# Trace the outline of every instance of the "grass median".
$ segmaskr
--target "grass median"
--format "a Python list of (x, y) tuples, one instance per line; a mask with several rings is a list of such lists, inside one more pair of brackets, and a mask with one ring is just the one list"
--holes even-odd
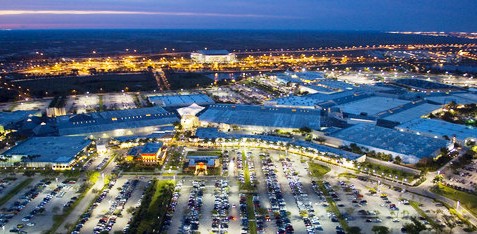
[(415, 201), (409, 201), (410, 205), (417, 211), (419, 215), (425, 218), (433, 228), (437, 230), (441, 230), (438, 223), (436, 223), (436, 221), (428, 216), (419, 206), (421, 204)]
[(326, 174), (332, 170), (328, 167), (317, 163), (311, 162), (308, 163), (309, 169), (309, 171), (312, 177), (318, 177), (318, 178), (322, 177)]
[(472, 194), (457, 190), (439, 183), (437, 185), (431, 188), (431, 191), (435, 193), (451, 199), (455, 201), (459, 201), (462, 206), (464, 207), (475, 216), (477, 216), (477, 195)]
[(257, 226), (256, 222), (255, 209), (253, 201), (253, 195), (251, 194), (247, 194), (247, 215), (249, 222), (249, 233), (254, 234), (258, 233), (257, 232)]
[(135, 214), (132, 222), (130, 226), (130, 233), (153, 233), (161, 229), (164, 218), (166, 214), (167, 208), (172, 198), (173, 192), (175, 185), (174, 181), (170, 180), (154, 180), (150, 187), (146, 191), (139, 210)]

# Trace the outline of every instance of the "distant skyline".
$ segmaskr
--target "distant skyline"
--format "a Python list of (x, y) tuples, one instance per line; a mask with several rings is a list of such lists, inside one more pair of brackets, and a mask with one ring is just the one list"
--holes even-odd
[(282, 0), (149, 0), (33, 0), (3, 0), (0, 9), (0, 29), (120, 29), (124, 28), (131, 29), (258, 29), (355, 30), (400, 31), (458, 31), (477, 32), (477, 1), (471, 0), (423, 0), (419, 1), (405, 0), (398, 1), (394, 0)]

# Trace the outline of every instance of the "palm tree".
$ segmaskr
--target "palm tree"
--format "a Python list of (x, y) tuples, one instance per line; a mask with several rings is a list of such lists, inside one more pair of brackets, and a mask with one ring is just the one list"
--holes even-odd
[(21, 160), (23, 167), (26, 167), (27, 163), (28, 156), (23, 156), (22, 155)]
[(405, 210), (402, 210), (401, 214), (403, 218), (407, 215), (409, 215), (409, 211)]
[(0, 157), (0, 162), (4, 162), (4, 165), (2, 166), (6, 166), (5, 162), (9, 161), (8, 160), (8, 158), (6, 157)]
[(39, 158), (41, 156), (37, 154), (35, 155), (27, 155), (28, 160), (29, 158), (30, 164), (32, 164), (32, 163), (35, 158)]

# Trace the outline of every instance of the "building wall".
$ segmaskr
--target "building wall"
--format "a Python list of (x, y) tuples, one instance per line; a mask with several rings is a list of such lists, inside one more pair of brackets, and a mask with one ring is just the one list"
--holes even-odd
[(66, 115), (66, 111), (64, 107), (63, 108), (51, 107), (46, 109), (47, 115), (49, 117), (53, 117)]
[(236, 57), (235, 54), (231, 53), (230, 53), (227, 55), (206, 55), (198, 53), (191, 53), (191, 59), (196, 62), (203, 63), (216, 63), (214, 62), (221, 63), (227, 63), (236, 61)]

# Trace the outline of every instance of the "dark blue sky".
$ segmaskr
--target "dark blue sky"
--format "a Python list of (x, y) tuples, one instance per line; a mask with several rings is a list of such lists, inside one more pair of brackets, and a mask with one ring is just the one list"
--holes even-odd
[(395, 31), (477, 31), (477, 0), (471, 0), (1, 0), (0, 11), (0, 28), (29, 29), (84, 28), (159, 28), (214, 29), (299, 29), (322, 30), (372, 30)]

